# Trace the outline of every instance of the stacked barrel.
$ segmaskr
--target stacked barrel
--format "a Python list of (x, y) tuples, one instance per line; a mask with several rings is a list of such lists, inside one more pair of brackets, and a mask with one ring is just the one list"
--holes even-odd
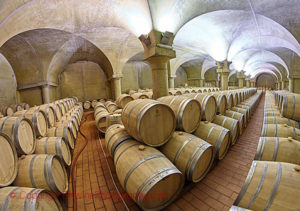
[[(175, 94), (154, 100), (136, 97), (141, 94), (133, 91), (129, 94), (122, 94), (115, 102), (97, 103), (95, 107), (95, 114), (96, 124), (100, 132), (105, 133), (106, 149), (115, 162), (117, 175), (123, 188), (129, 193), (137, 193), (137, 196), (131, 196), (142, 209), (162, 209), (172, 202), (178, 195), (184, 183), (184, 179), (193, 182), (199, 182), (205, 177), (212, 167), (214, 162), (223, 159), (231, 146), (235, 143), (245, 127), (258, 103), (262, 93), (252, 89), (243, 89), (224, 92), (188, 92), (182, 95)], [(167, 194), (168, 198), (151, 198), (150, 203), (145, 200), (153, 191)], [(108, 117), (118, 114), (121, 120), (109, 124)]]
[[(300, 202), (298, 197), (300, 194), (300, 141), (299, 119), (297, 117), (297, 100), (298, 95), (283, 91), (273, 93), (267, 90), (265, 97), (264, 116), (264, 122), (254, 161), (250, 169), (246, 180), (234, 204), (234, 205), (251, 210), (300, 210)], [(234, 211), (236, 208), (232, 208)]]
[(94, 109), (96, 104), (99, 102), (104, 103), (106, 102), (106, 99), (102, 98), (101, 99), (93, 100), (88, 100), (84, 102), (83, 103), (83, 108), (86, 110), (88, 110), (92, 108)]
[(22, 103), (20, 104), (14, 104), (6, 106), (0, 106), (0, 117), (7, 116), (11, 116), (16, 112), (20, 111), (27, 110), (30, 108), (30, 105), (26, 103)]
[[(76, 106), (76, 100), (72, 98), (68, 98), (48, 104), (33, 107), (26, 110), (21, 110), (16, 112), (11, 116), (0, 118), (0, 165), (1, 169), (0, 178), (0, 204), (5, 204), (8, 210), (13, 210), (19, 208), (28, 210), (27, 205), (38, 207), (37, 201), (45, 210), (63, 210), (57, 198), (60, 195), (68, 192), (68, 180), (67, 169), (71, 164), (71, 151), (74, 147), (75, 134), (71, 133), (73, 124), (77, 132), (83, 114), (83, 110), (81, 106)], [(35, 200), (37, 196), (41, 196), (41, 200)], [(35, 196), (31, 197), (34, 192)]]

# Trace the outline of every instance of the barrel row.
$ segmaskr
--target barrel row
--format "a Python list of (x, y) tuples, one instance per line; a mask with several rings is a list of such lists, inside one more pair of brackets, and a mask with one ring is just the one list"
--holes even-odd
[(99, 103), (99, 102), (104, 104), (107, 100), (108, 99), (100, 98), (102, 99), (92, 100), (88, 100), (84, 102), (83, 103), (83, 107), (86, 111), (87, 110), (91, 108), (95, 108), (96, 104)]
[(15, 112), (24, 110), (28, 110), (30, 107), (30, 105), (26, 103), (22, 103), (20, 104), (14, 104), (6, 106), (0, 106), (0, 113), (4, 116), (12, 116)]

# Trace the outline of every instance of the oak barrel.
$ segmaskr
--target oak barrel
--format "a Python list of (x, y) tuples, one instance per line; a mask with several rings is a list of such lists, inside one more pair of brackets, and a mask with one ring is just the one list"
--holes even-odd
[(16, 186), (45, 189), (53, 192), (57, 194), (60, 193), (66, 193), (68, 190), (68, 178), (66, 170), (64, 165), (62, 161), (56, 155), (37, 154), (33, 155), (28, 155), (20, 157), (18, 163), (18, 173), (13, 185)]
[(294, 94), (292, 95), (286, 95), (283, 97), (282, 108), (282, 114), (284, 117), (298, 121), (300, 121), (300, 108), (299, 110), (300, 102), (300, 95), (298, 94)]
[(226, 110), (225, 115), (226, 116), (234, 119), (239, 121), (239, 125), (240, 135), (242, 134), (244, 128), (246, 127), (247, 123), (245, 116), (245, 115), (240, 113), (229, 110)]
[(20, 105), (22, 106), (24, 110), (28, 110), (30, 107), (31, 106), (27, 103), (21, 103)]
[(122, 124), (121, 115), (122, 114), (109, 114), (108, 116), (107, 114), (106, 121), (106, 126), (107, 128), (112, 125), (117, 124)]
[(15, 147), (18, 154), (19, 155), (31, 154), (34, 152), (36, 145), (36, 138), (34, 130), (31, 121), (23, 117), (5, 117), (0, 119), (0, 132), (4, 133), (9, 136), (9, 137), (12, 141)]
[(114, 111), (118, 110), (118, 106), (114, 103), (109, 101), (110, 102), (106, 102), (105, 105), (109, 113), (113, 113)]
[(229, 130), (231, 135), (230, 134), (231, 144), (233, 145), (235, 144), (239, 136), (239, 124), (238, 120), (236, 120), (232, 118), (226, 116), (218, 115), (217, 115), (213, 122), (214, 123), (223, 127)]
[(214, 147), (210, 144), (199, 138), (191, 134), (177, 131), (178, 132), (174, 132), (170, 140), (164, 145), (160, 149), (161, 152), (186, 176), (187, 180), (194, 182), (198, 182), (204, 178), (209, 171), (211, 167), (215, 157), (215, 152)]
[(18, 187), (10, 186), (11, 187), (0, 188), (0, 204), (4, 206), (0, 209), (4, 211), (15, 210), (43, 211), (47, 210), (56, 211), (64, 211), (60, 203), (55, 194), (54, 194), (49, 191), (43, 189), (39, 189), (22, 187)]
[(46, 115), (43, 111), (39, 110), (38, 107), (33, 107), (28, 110), (20, 111), (19, 111), (15, 113), (14, 114), (15, 117), (24, 117), (31, 120), (37, 137), (43, 137), (46, 135), (48, 127), (48, 123)]
[(56, 121), (60, 121), (62, 117), (62, 113), (60, 105), (59, 107), (58, 104), (54, 103), (50, 103), (49, 105), (53, 108), (56, 119)]
[(128, 103), (134, 100), (133, 97), (129, 96), (131, 95), (125, 94), (120, 95), (117, 99), (116, 102), (116, 103), (118, 107), (123, 109), (126, 105)]
[(217, 110), (217, 104), (214, 96), (208, 94), (204, 94), (200, 93), (196, 94), (193, 93), (191, 94), (184, 95), (191, 98), (192, 98), (196, 100), (201, 104), (202, 112), (202, 120), (205, 120), (211, 122), (215, 118)]
[(176, 119), (176, 129), (178, 130), (182, 130), (188, 133), (191, 133), (196, 130), (202, 118), (202, 114), (201, 107), (200, 103), (196, 100), (183, 96), (165, 96), (167, 97), (162, 97), (156, 100), (167, 105), (172, 109), (175, 115)]
[(63, 137), (43, 137), (45, 138), (38, 139), (37, 142), (35, 152), (35, 154), (48, 154), (57, 155), (63, 161), (65, 165), (70, 166), (71, 164), (72, 159), (70, 150), (69, 146), (65, 141)]
[(132, 138), (127, 132), (123, 125), (119, 124), (114, 124), (107, 128), (107, 130), (105, 134), (105, 138), (106, 148), (112, 158), (114, 157), (115, 150), (119, 144), (123, 142), (128, 139), (132, 139)]
[(300, 141), (300, 129), (299, 129), (292, 127), (289, 126), (285, 124), (263, 124), (263, 126), (261, 136), (264, 137), (292, 137), (292, 138), (297, 140)]
[(291, 163), (298, 164), (300, 163), (300, 142), (291, 138), (268, 137), (267, 137), (261, 137), (258, 144), (257, 151), (255, 156), (255, 160), (270, 161), (274, 161)]
[(122, 114), (122, 121), (128, 133), (137, 140), (138, 140), (150, 146), (160, 146), (166, 143), (171, 136), (174, 131), (176, 126), (175, 117), (174, 113), (170, 107), (164, 104), (154, 100), (146, 99), (139, 99), (130, 102), (124, 107)]
[(222, 114), (223, 116), (226, 110), (227, 104), (227, 100), (225, 95), (221, 93), (216, 93), (212, 95), (215, 97), (217, 105), (217, 114)]
[(55, 126), (58, 127), (66, 127), (70, 128), (71, 131), (74, 138), (76, 139), (77, 137), (77, 131), (78, 131), (76, 126), (75, 119), (74, 121), (70, 120), (62, 119), (61, 121), (56, 123)]
[(234, 204), (235, 205), (249, 209), (256, 210), (286, 210), (284, 211), (299, 210), (300, 208), (300, 202), (299, 198), (300, 192), (300, 166), (293, 164), (277, 162), (261, 161), (253, 161), (252, 165), (249, 171), (248, 175), (242, 188)]
[(182, 174), (163, 154), (153, 147), (146, 146), (134, 140), (127, 140), (120, 144), (115, 151), (114, 161), (118, 178), (122, 186), (127, 193), (134, 193), (128, 195), (144, 210), (160, 210), (167, 206), (173, 201), (174, 201), (179, 194), (184, 184), (184, 178)]
[(87, 110), (91, 108), (91, 102), (89, 101), (85, 101), (83, 104), (83, 108)]
[(99, 131), (103, 133), (105, 133), (107, 128), (107, 126), (106, 119), (109, 114), (107, 111), (108, 110), (97, 110), (96, 114), (95, 112), (95, 117), (96, 125)]
[(131, 95), (131, 96), (134, 100), (139, 99), (148, 99), (149, 98), (146, 94), (142, 93), (134, 93), (132, 94)]
[(249, 113), (247, 109), (245, 109), (237, 107), (232, 107), (231, 110), (242, 114), (245, 116), (246, 122), (248, 122), (249, 118)]
[(49, 129), (46, 136), (49, 137), (63, 137), (70, 147), (72, 149), (74, 149), (75, 144), (74, 143), (75, 141), (71, 131), (70, 128), (61, 126), (57, 127), (54, 127)]
[(48, 123), (48, 127), (50, 128), (55, 126), (56, 118), (54, 109), (49, 104), (45, 104), (40, 106), (36, 109), (39, 109), (43, 111), (46, 115)]
[(13, 182), (17, 175), (17, 167), (18, 159), (16, 150), (14, 145), (9, 137), (3, 133), (0, 133), (0, 183), (0, 187), (8, 186), (9, 185)]
[(8, 106), (12, 108), (14, 112), (21, 111), (25, 109), (20, 105), (18, 104), (11, 104), (13, 105)]
[(196, 136), (211, 144), (215, 147), (216, 151), (216, 155), (217, 159), (222, 160), (225, 156), (229, 148), (231, 143), (230, 140), (230, 132), (229, 130), (215, 124), (207, 122), (201, 122), (199, 126), (195, 132), (194, 133)]
[(0, 109), (0, 111), (3, 115), (8, 116), (12, 116), (14, 112), (14, 111), (11, 107), (7, 106), (1, 106)]
[(293, 127), (298, 128), (299, 128), (299, 123), (297, 121), (286, 118), (275, 116), (267, 116), (265, 117), (264, 118), (264, 124), (286, 124)]

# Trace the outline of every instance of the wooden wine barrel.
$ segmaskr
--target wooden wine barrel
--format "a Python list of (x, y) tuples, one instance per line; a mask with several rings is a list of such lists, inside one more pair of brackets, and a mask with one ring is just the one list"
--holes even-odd
[(237, 105), (239, 102), (239, 98), (238, 100), (239, 96), (238, 93), (230, 91), (231, 95), (232, 93), (233, 99), (233, 107)]
[(232, 107), (231, 110), (242, 114), (245, 116), (246, 122), (250, 121), (249, 120), (249, 112), (245, 109), (237, 107)]
[(239, 124), (240, 135), (242, 135), (243, 130), (246, 126), (247, 122), (245, 118), (245, 115), (240, 113), (229, 110), (228, 109), (225, 113), (225, 116), (229, 117), (233, 119), (238, 120)]
[(231, 143), (233, 146), (236, 142), (239, 136), (239, 124), (238, 120), (236, 120), (232, 118), (226, 116), (218, 115), (217, 115), (213, 122), (213, 123), (221, 126), (229, 130), (230, 132), (230, 137)]
[(68, 178), (66, 170), (64, 164), (56, 155), (36, 154), (34, 155), (29, 155), (23, 156), (19, 159), (18, 164), (18, 173), (16, 178), (13, 184), (15, 186), (35, 188), (39, 188), (48, 190), (58, 194), (59, 193), (66, 193), (68, 190)]
[(42, 111), (37, 108), (39, 107), (33, 107), (28, 110), (21, 111), (14, 113), (14, 116), (17, 117), (24, 117), (31, 120), (34, 128), (35, 129), (35, 133), (37, 137), (43, 137), (46, 135), (48, 127), (48, 124), (46, 114)]
[(131, 96), (134, 100), (139, 99), (148, 99), (149, 97), (143, 93), (133, 93), (135, 94), (131, 94)]
[(261, 136), (264, 137), (292, 137), (292, 138), (297, 140), (300, 141), (300, 129), (299, 129), (292, 127), (289, 126), (285, 124), (281, 125), (282, 124), (263, 124), (263, 126)]
[(213, 163), (215, 156), (215, 151), (214, 147), (210, 144), (195, 136), (191, 134), (182, 132), (175, 132), (172, 136), (168, 143), (160, 147), (160, 151), (186, 176), (187, 180), (194, 182), (198, 182), (202, 180), (206, 175), (209, 171)]
[(131, 95), (135, 93), (137, 93), (137, 91), (133, 90), (129, 90), (128, 94)]
[(109, 113), (113, 113), (114, 111), (118, 110), (118, 106), (114, 103), (112, 102), (108, 102), (110, 103), (106, 103), (105, 105)]
[(102, 110), (102, 112), (99, 112), (98, 110), (98, 112), (95, 116), (96, 125), (99, 131), (103, 133), (105, 133), (107, 128), (107, 126), (106, 119), (109, 114), (106, 110)]
[(174, 113), (170, 107), (164, 104), (154, 100), (146, 99), (139, 99), (130, 102), (124, 107), (122, 114), (122, 121), (128, 133), (137, 140), (138, 140), (150, 146), (160, 146), (166, 143), (171, 136), (174, 131), (176, 126), (175, 117)]
[(227, 103), (226, 104), (226, 108), (227, 110), (232, 108), (234, 105), (232, 104), (234, 104), (233, 100), (233, 96), (232, 93), (228, 92), (226, 93), (225, 91), (224, 94), (226, 97)]
[(229, 148), (231, 143), (230, 140), (230, 132), (229, 130), (215, 124), (207, 122), (201, 122), (199, 126), (195, 132), (194, 133), (196, 136), (211, 144), (215, 147), (216, 151), (216, 155), (217, 159), (222, 160), (225, 156)]
[(215, 97), (217, 105), (217, 114), (221, 114), (223, 115), (225, 113), (227, 105), (227, 100), (225, 95), (220, 93), (216, 93), (212, 95)]
[(250, 119), (251, 118), (251, 114), (250, 107), (248, 106), (243, 105), (239, 104), (235, 107), (237, 108), (241, 108), (246, 110), (247, 112), (248, 118)]
[(49, 106), (51, 106), (54, 111), (56, 121), (60, 121), (62, 117), (62, 113), (60, 105), (59, 107), (56, 103), (50, 103)]
[(118, 146), (120, 144), (126, 140), (131, 139), (133, 138), (130, 136), (126, 130), (123, 125), (119, 124), (114, 124), (107, 128), (107, 130), (105, 134), (105, 138), (106, 148), (112, 158), (114, 158), (115, 150)]
[(14, 112), (21, 111), (25, 109), (20, 105), (18, 104), (13, 104), (9, 106), (9, 107), (13, 109)]
[(123, 109), (119, 109), (115, 111), (114, 110), (113, 114), (122, 114)]
[(14, 111), (11, 107), (7, 106), (1, 106), (0, 108), (0, 112), (6, 116), (12, 116), (14, 112)]
[(175, 115), (176, 119), (176, 129), (178, 130), (182, 130), (188, 133), (191, 133), (196, 130), (202, 118), (202, 112), (200, 103), (196, 100), (183, 96), (165, 96), (167, 97), (162, 97), (156, 100), (167, 105), (172, 109)]
[(91, 105), (94, 109), (95, 107), (95, 105), (99, 102), (96, 100), (92, 100)]
[(36, 109), (39, 109), (43, 111), (46, 115), (46, 116), (48, 123), (48, 127), (50, 128), (55, 126), (56, 118), (54, 109), (48, 104), (45, 104), (40, 106)]
[(253, 161), (253, 162), (245, 182), (234, 204), (241, 207), (245, 207), (249, 209), (258, 210), (300, 210), (300, 202), (299, 198), (300, 192), (300, 166), (293, 164), (277, 162), (261, 161)]
[(265, 117), (264, 118), (264, 124), (286, 124), (292, 127), (299, 128), (299, 123), (296, 121), (289, 119), (281, 117), (271, 116), (267, 116)]
[[(184, 183), (184, 178), (181, 172), (160, 152), (156, 149), (148, 146), (142, 145), (138, 142), (133, 140), (128, 140), (120, 144), (115, 151), (114, 164), (115, 162), (117, 176), (122, 186), (127, 193), (135, 193), (133, 194), (129, 194), (136, 203), (144, 210), (160, 210), (169, 205), (179, 195)], [(158, 194), (163, 194), (168, 197), (150, 197)]]
[(21, 103), (20, 105), (22, 106), (24, 110), (28, 110), (30, 107), (31, 106), (27, 103)]
[(35, 152), (35, 154), (49, 154), (56, 155), (63, 161), (65, 165), (70, 166), (71, 164), (72, 158), (69, 146), (62, 137), (45, 137), (38, 140), (37, 141)]
[(181, 91), (177, 90), (169, 90), (169, 95), (177, 96), (182, 94)]
[(0, 132), (4, 133), (9, 136), (13, 143), (16, 148), (18, 155), (32, 154), (34, 152), (36, 145), (36, 138), (34, 130), (32, 123), (28, 119), (21, 117), (5, 117), (0, 119)]
[(294, 94), (292, 95), (287, 95), (283, 97), (282, 106), (282, 114), (284, 117), (298, 121), (300, 121), (300, 108), (299, 110), (300, 102), (300, 95), (298, 94)]
[(75, 119), (74, 121), (72, 120), (63, 119), (59, 122), (57, 122), (55, 126), (58, 127), (67, 127), (71, 130), (72, 134), (75, 139), (77, 138), (77, 133), (78, 131), (76, 126)]
[(49, 191), (42, 189), (36, 189), (32, 188), (20, 187), (8, 186), (10, 187), (5, 187), (0, 189), (0, 203), (3, 207), (0, 209), (4, 211), (15, 210), (24, 210), (41, 211), (45, 210), (58, 211), (64, 211), (60, 203), (55, 194), (54, 194)]
[(298, 164), (300, 163), (300, 142), (291, 138), (266, 137), (261, 137), (259, 141), (257, 151), (255, 156), (255, 160), (270, 161), (284, 162)]
[(202, 112), (202, 120), (211, 122), (215, 118), (217, 110), (217, 104), (214, 96), (211, 95), (198, 93), (199, 94), (192, 94), (184, 95), (191, 98), (192, 98), (196, 100), (201, 104)]
[(89, 101), (85, 101), (83, 104), (83, 108), (86, 110), (90, 109), (91, 107), (91, 102)]
[(71, 149), (74, 149), (75, 144), (74, 143), (75, 141), (71, 131), (70, 128), (66, 127), (59, 126), (61, 127), (54, 127), (49, 129), (46, 136), (49, 137), (63, 137), (66, 142), (67, 142)]
[(16, 177), (17, 173), (17, 169), (18, 159), (16, 150), (14, 145), (9, 137), (5, 134), (0, 132), (0, 183), (0, 187), (4, 187), (9, 185), (13, 182)]
[(122, 124), (121, 115), (122, 114), (109, 114), (108, 116), (107, 114), (106, 121), (106, 126), (107, 128), (112, 125), (117, 124)]
[(153, 99), (153, 92), (151, 91), (146, 92), (142, 93), (145, 94), (149, 99)]
[(117, 106), (122, 109), (126, 106), (126, 104), (134, 100), (130, 95), (126, 94), (123, 94), (119, 96), (116, 101)]

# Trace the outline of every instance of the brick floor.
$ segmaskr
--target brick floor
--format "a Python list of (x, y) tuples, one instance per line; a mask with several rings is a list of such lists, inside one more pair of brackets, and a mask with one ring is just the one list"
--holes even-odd
[[(258, 141), (260, 136), (263, 119), (264, 100), (263, 96), (247, 127), (235, 145), (231, 148), (226, 156), (222, 161), (218, 162), (205, 179), (196, 184), (187, 184), (178, 200), (169, 206), (166, 210), (229, 210), (236, 198), (243, 184), (255, 155)], [(96, 210), (126, 210), (125, 206), (121, 200), (117, 197), (110, 196), (117, 196), (117, 191), (113, 182), (114, 180), (121, 193), (125, 193), (118, 181), (115, 171), (112, 159), (108, 156), (107, 152), (103, 153), (98, 137), (98, 132), (94, 122), (92, 113), (88, 112), (83, 116), (88, 119), (80, 128), (89, 141), (87, 146), (79, 157), (76, 166), (76, 180), (77, 210), (85, 210), (89, 211)], [(77, 140), (74, 155), (81, 149), (85, 142), (80, 134)], [(124, 199), (130, 210), (139, 210), (135, 203), (129, 199)], [(73, 202), (72, 197), (69, 197), (68, 204), (68, 210), (73, 210)], [(113, 181), (110, 173), (109, 168), (112, 170)], [(100, 142), (104, 144), (103, 137)], [(72, 188), (70, 188), (70, 193), (72, 192)]]

